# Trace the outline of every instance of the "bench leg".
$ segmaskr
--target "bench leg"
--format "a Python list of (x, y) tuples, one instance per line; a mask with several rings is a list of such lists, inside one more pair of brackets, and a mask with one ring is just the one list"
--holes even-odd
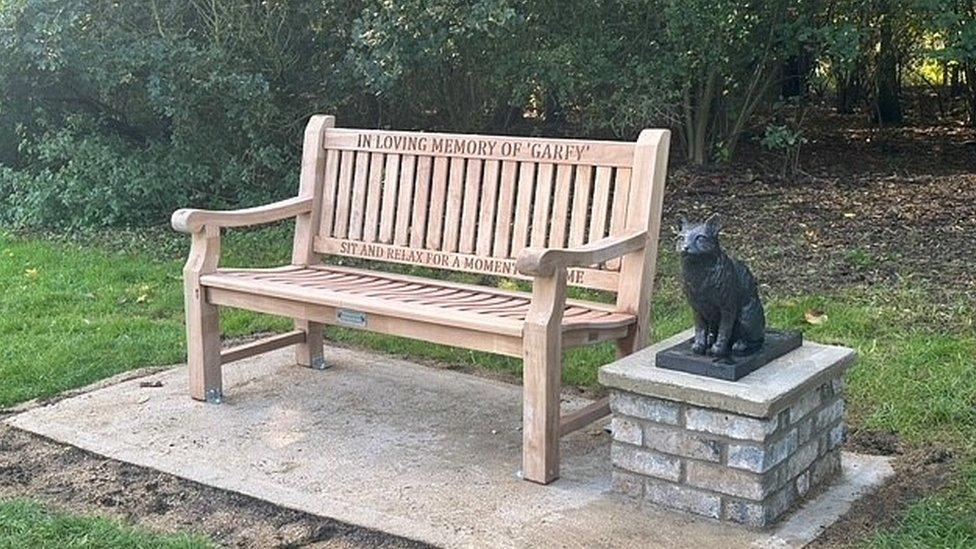
[(561, 368), (561, 333), (557, 330), (549, 330), (527, 324), (523, 333), (523, 392), (523, 479), (546, 485), (559, 477), (559, 447)]
[(219, 404), (223, 400), (221, 371), (219, 317), (217, 306), (206, 302), (204, 289), (198, 285), (188, 284), (185, 289), (185, 300), (187, 339), (187, 356), (189, 372), (189, 382), (190, 394), (193, 399)]
[(329, 366), (324, 362), (323, 351), (323, 347), (324, 343), (323, 339), (324, 325), (320, 323), (312, 322), (304, 320), (296, 320), (295, 325), (296, 329), (305, 332), (306, 339), (304, 343), (298, 343), (295, 348), (296, 356), (296, 362), (300, 366), (313, 368), (319, 370), (324, 370)]
[(617, 354), (618, 358), (630, 355), (646, 346), (648, 338), (648, 322), (645, 318), (644, 320), (631, 327), (626, 336), (620, 339), (616, 340)]

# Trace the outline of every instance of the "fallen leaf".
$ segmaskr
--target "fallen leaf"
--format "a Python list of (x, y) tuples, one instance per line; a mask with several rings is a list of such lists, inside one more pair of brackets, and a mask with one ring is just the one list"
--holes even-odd
[(36, 278), (38, 275), (38, 270), (35, 268), (29, 268), (31, 269), (26, 269), (24, 273), (27, 278)]
[(804, 318), (806, 322), (812, 325), (820, 325), (825, 323), (828, 319), (828, 317), (824, 311), (817, 309), (808, 309), (804, 314)]
[(142, 294), (137, 298), (136, 302), (139, 303), (143, 303), (147, 301), (149, 297), (148, 294)]

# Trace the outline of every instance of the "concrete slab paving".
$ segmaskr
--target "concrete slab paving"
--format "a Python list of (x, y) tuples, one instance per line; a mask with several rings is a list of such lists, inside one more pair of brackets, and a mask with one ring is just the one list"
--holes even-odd
[[(758, 532), (627, 500), (608, 494), (610, 479), (609, 438), (598, 424), (562, 439), (562, 479), (546, 487), (522, 481), (516, 475), (520, 460), (520, 387), (358, 351), (329, 348), (326, 358), (335, 367), (323, 372), (295, 367), (290, 350), (281, 350), (224, 367), (226, 402), (218, 407), (189, 400), (184, 366), (95, 390), (9, 417), (9, 424), (93, 452), (290, 507), (438, 545), (450, 547), (765, 547), (802, 546), (849, 508), (851, 502), (892, 473), (885, 458), (845, 455), (843, 478), (820, 497), (799, 510), (773, 531)], [(569, 399), (563, 405), (569, 409), (587, 403), (581, 399)], [(140, 387), (140, 381), (161, 381), (161, 388)]]

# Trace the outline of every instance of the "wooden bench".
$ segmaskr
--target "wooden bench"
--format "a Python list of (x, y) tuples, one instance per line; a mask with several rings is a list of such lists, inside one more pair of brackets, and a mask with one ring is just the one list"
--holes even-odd
[[(623, 356), (647, 344), (650, 296), (654, 274), (670, 133), (664, 130), (644, 130), (636, 143), (339, 129), (331, 116), (313, 116), (306, 127), (298, 196), (272, 204), (233, 211), (179, 210), (172, 215), (173, 228), (192, 235), (192, 246), (184, 272), (190, 394), (194, 399), (221, 402), (221, 364), (293, 344), (298, 365), (323, 368), (323, 324), (339, 325), (523, 358), (523, 477), (542, 484), (559, 477), (558, 438), (610, 413), (606, 399), (574, 413), (560, 416), (561, 357), (563, 348), (613, 340)], [(291, 265), (264, 269), (219, 268), (220, 229), (265, 223), (293, 217), (296, 221)], [(365, 269), (322, 264), (327, 254), (532, 280), (532, 294)], [(218, 325), (219, 305), (293, 317), (296, 330), (221, 352)], [(566, 284), (616, 292), (615, 305), (566, 299)]]

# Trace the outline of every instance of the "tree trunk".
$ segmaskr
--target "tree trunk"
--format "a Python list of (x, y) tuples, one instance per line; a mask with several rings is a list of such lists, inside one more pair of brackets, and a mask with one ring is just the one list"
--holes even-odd
[(966, 79), (967, 97), (969, 108), (969, 125), (976, 128), (976, 64), (971, 62), (967, 64), (965, 74)]
[(861, 82), (859, 72), (855, 72), (847, 77), (837, 79), (835, 100), (835, 108), (839, 114), (853, 114), (862, 97), (862, 93)]
[(782, 97), (787, 98), (797, 97), (804, 98), (808, 96), (809, 92), (809, 79), (813, 66), (813, 60), (808, 52), (804, 51), (801, 53), (793, 56), (786, 60), (782, 69), (782, 82), (781, 93)]
[(890, 3), (886, 0), (880, 3), (879, 11), (881, 16), (880, 36), (876, 77), (876, 117), (878, 122), (882, 124), (893, 123), (900, 123), (902, 119), (902, 113), (898, 91), (898, 74), (897, 53), (893, 41)]
[(697, 91), (686, 88), (684, 97), (687, 155), (692, 165), (701, 166), (707, 163), (711, 143), (709, 141), (709, 130), (713, 114), (712, 110), (718, 71), (710, 70), (704, 81)]
[(959, 65), (954, 63), (951, 67), (949, 91), (951, 98), (956, 98), (960, 96), (962, 92), (961, 73)]

